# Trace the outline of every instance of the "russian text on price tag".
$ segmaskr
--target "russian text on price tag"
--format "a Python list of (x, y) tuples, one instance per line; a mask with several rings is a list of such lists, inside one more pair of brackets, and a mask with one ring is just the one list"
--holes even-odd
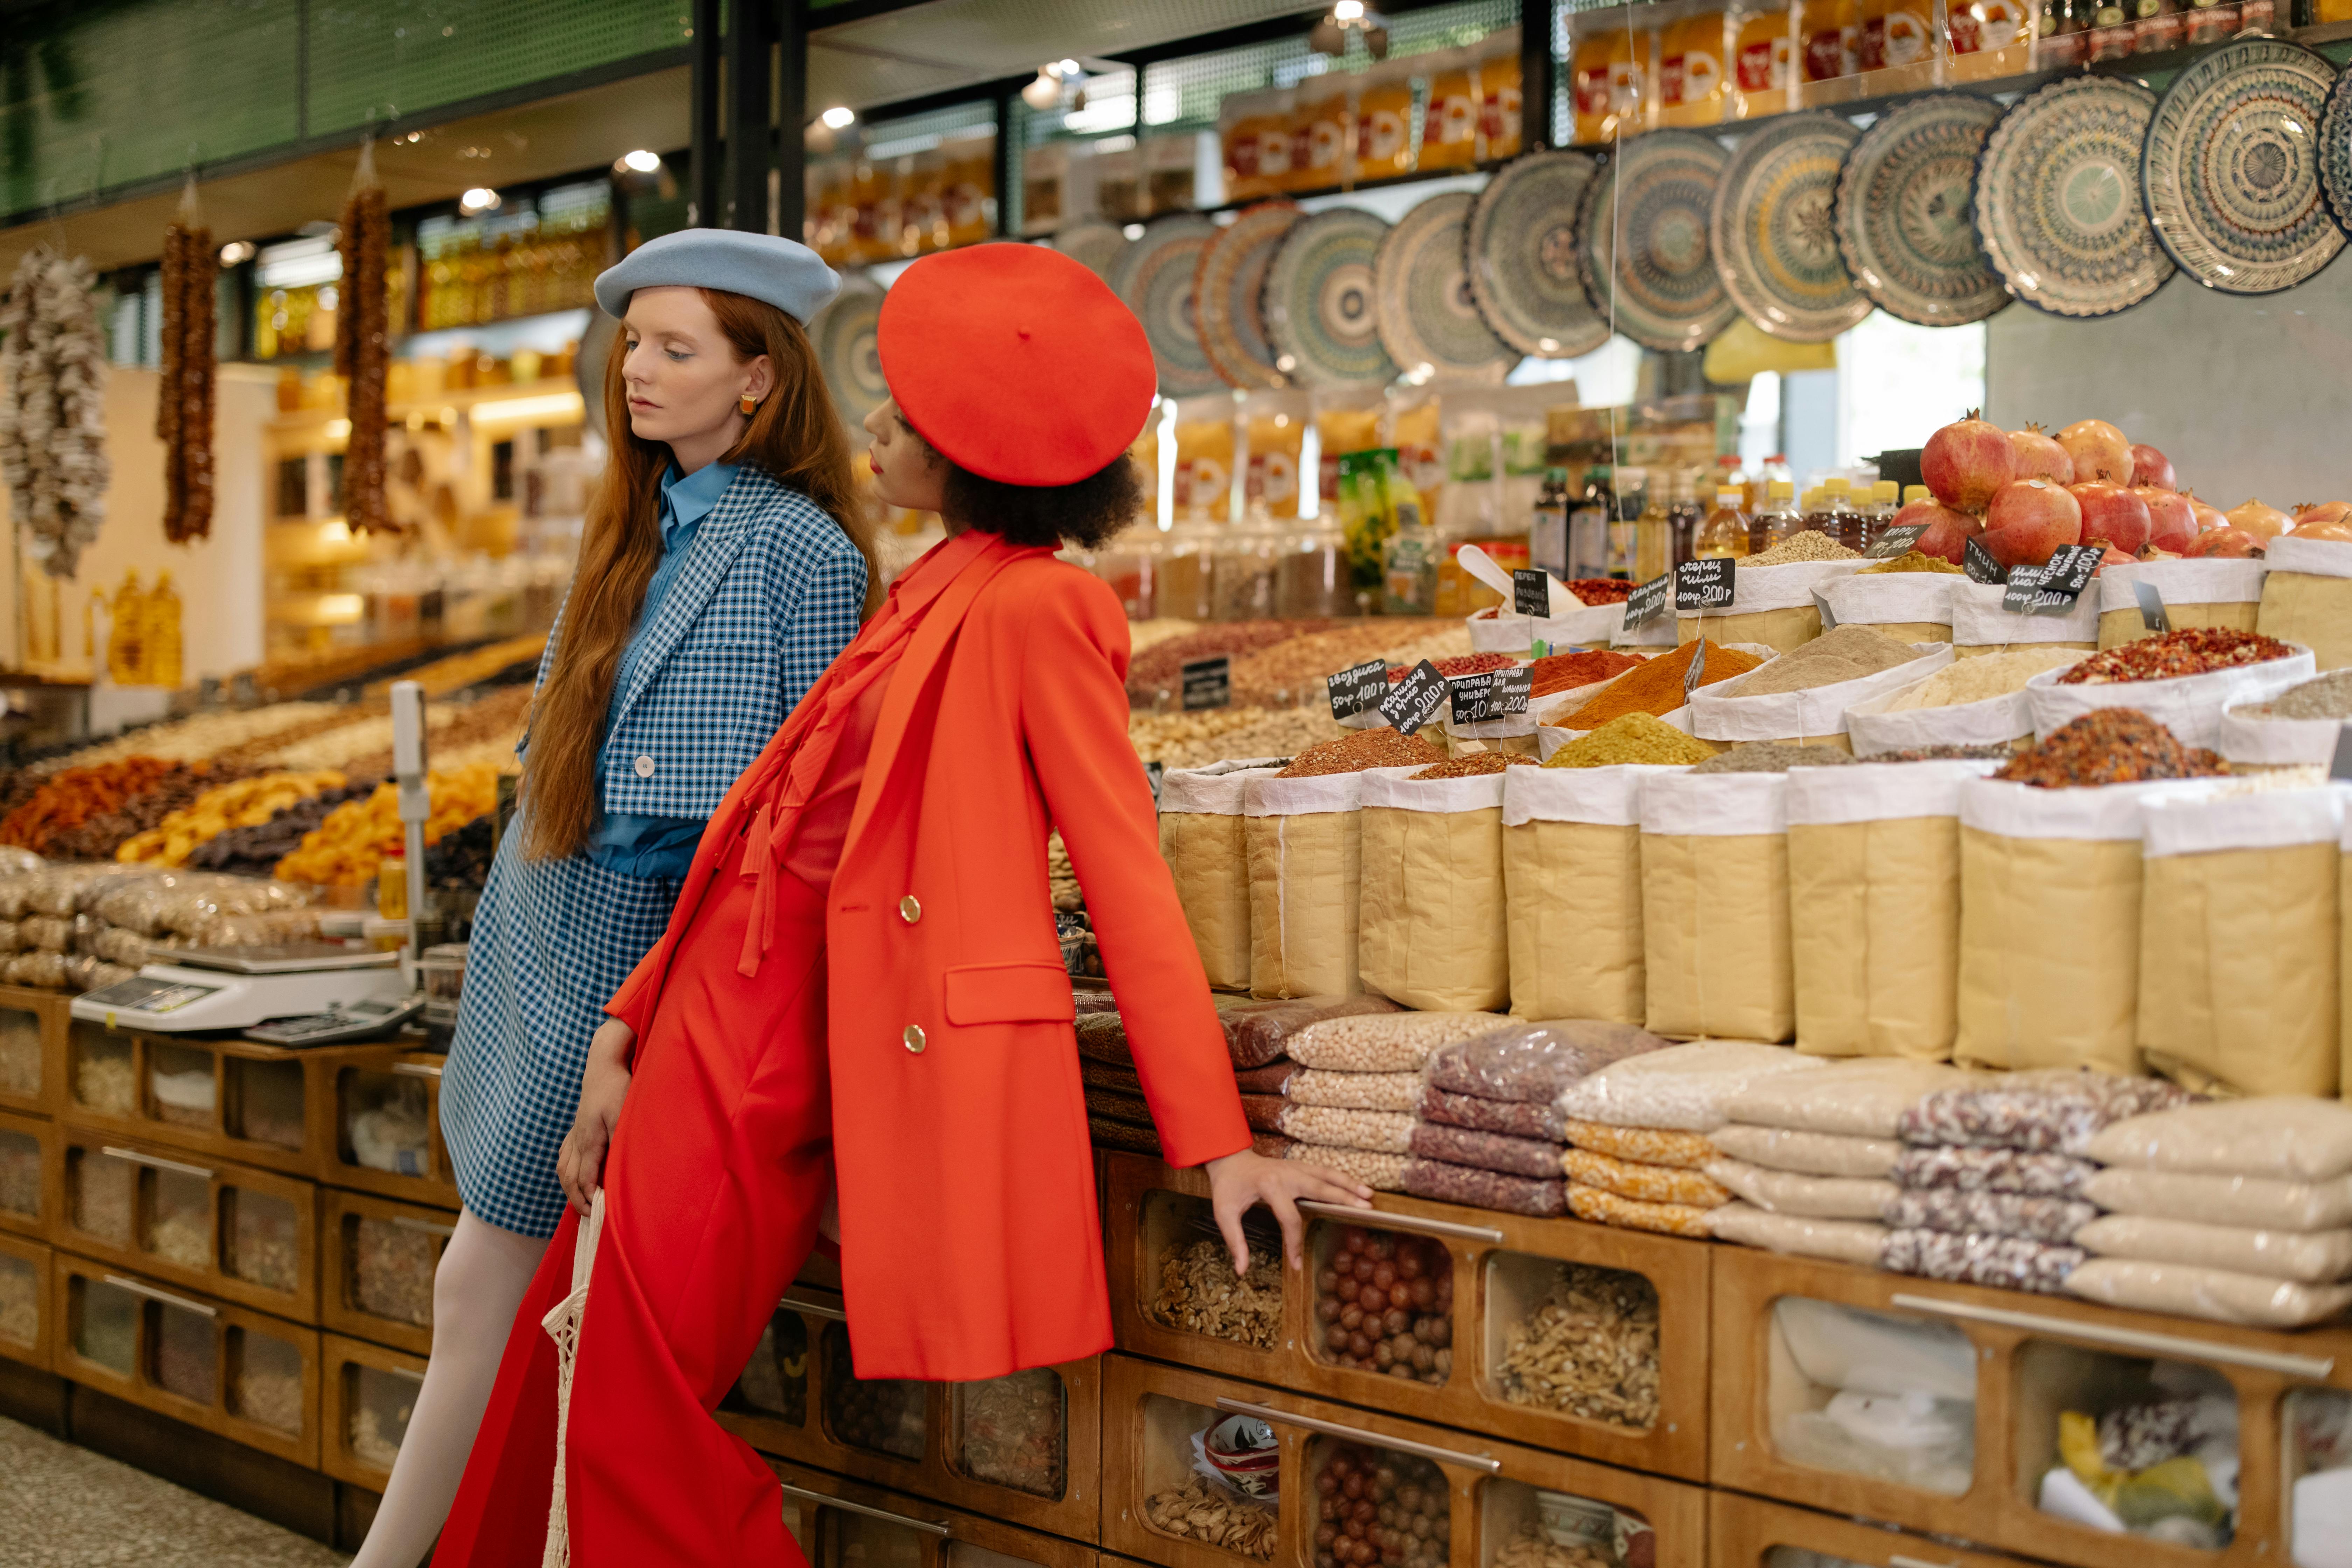
[(1332, 714), (1335, 720), (1343, 721), (1378, 705), (1389, 689), (1385, 661), (1374, 658), (1326, 677)]
[(1515, 569), (1512, 574), (1515, 610), (1518, 615), (1541, 618), (1550, 616), (1550, 574), (1542, 569)]
[(2073, 612), (2083, 592), (2088, 587), (2105, 553), (2105, 546), (2062, 546), (2042, 568), (2021, 566), (2011, 568), (2001, 603), (2004, 612), (2042, 616), (2063, 616)]
[(1734, 601), (1736, 563), (1732, 558), (1719, 557), (1685, 562), (1675, 568), (1675, 607), (1678, 614), (1693, 614), (1728, 609)]
[(1230, 658), (1223, 655), (1215, 658), (1188, 662), (1181, 666), (1181, 710), (1189, 711), (1228, 707), (1231, 700)]
[(1931, 526), (1925, 523), (1890, 528), (1864, 552), (1864, 558), (1878, 560), (1890, 559), (1901, 556), (1910, 551)]
[(1527, 712), (1534, 677), (1531, 666), (1520, 666), (1507, 669), (1457, 678), (1449, 682), (1453, 721), (1458, 725), (1484, 722)]
[(1379, 710), (1398, 731), (1410, 733), (1427, 722), (1445, 701), (1447, 682), (1432, 661), (1423, 659), (1401, 680), (1393, 684), (1388, 695), (1379, 703)]
[(1675, 587), (1674, 574), (1663, 574), (1633, 588), (1625, 602), (1625, 611), (1622, 623), (1622, 631), (1629, 633), (1649, 625), (1665, 612), (1671, 602)]
[(1965, 574), (1973, 582), (1982, 584), (2000, 584), (2006, 581), (2005, 572), (1984, 546), (1972, 536), (1965, 544), (1962, 563)]

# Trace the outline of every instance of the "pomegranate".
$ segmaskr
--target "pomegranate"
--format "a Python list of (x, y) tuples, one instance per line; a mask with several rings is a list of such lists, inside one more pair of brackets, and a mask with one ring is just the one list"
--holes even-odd
[(2225, 513), (2196, 498), (2191, 491), (2182, 491), (2189, 500), (2199, 532), (2230, 525)]
[(2352, 542), (2352, 516), (2342, 516), (2332, 519), (2300, 524), (2293, 531), (2295, 537)]
[(1928, 439), (1921, 453), (1922, 479), (1944, 504), (1966, 511), (1982, 513), (1996, 492), (2016, 477), (2016, 455), (2006, 433), (1979, 416), (1979, 411), (1971, 409), (1964, 419), (1937, 429)]
[(2190, 499), (2174, 489), (2136, 486), (2132, 491), (2147, 506), (2150, 518), (2150, 531), (2147, 547), (2175, 554), (2180, 552), (2199, 531)]
[(2135, 555), (2152, 535), (2152, 518), (2147, 503), (2131, 489), (2102, 481), (2091, 481), (2068, 487), (2082, 510), (2082, 535), (2085, 542), (2102, 541), (2128, 555)]
[(2011, 482), (1993, 497), (1980, 542), (2001, 566), (2045, 564), (2057, 548), (2081, 542), (2083, 516), (2080, 504), (2068, 489), (2041, 479)]
[(2008, 433), (2017, 460), (2014, 477), (2018, 479), (2044, 478), (2062, 485), (2071, 484), (2074, 479), (2072, 460), (2065, 450), (2037, 424), (2029, 423), (2023, 429)]
[[(2137, 558), (2125, 553), (2109, 544), (2105, 549), (2098, 564), (2094, 570), (2095, 576), (2113, 565), (2126, 565), (2137, 563)], [(2095, 540), (2093, 543), (2101, 542)]]
[(2352, 515), (2352, 502), (2332, 501), (2324, 503), (2304, 503), (2294, 509), (2293, 531), (2299, 532), (2316, 523), (2333, 523)]
[(2135, 488), (2145, 487), (2170, 490), (2176, 489), (2176, 477), (2173, 463), (2159, 450), (2145, 444), (2136, 444), (2129, 447), (2134, 473), (2129, 482)]
[(2263, 542), (2241, 529), (2227, 524), (2200, 533), (2185, 552), (2190, 559), (2250, 558), (2260, 552)]
[(2285, 513), (2255, 499), (2251, 498), (2225, 514), (2230, 524), (2263, 542), (2287, 531), (2294, 526), (2294, 520)]
[(2059, 432), (2056, 440), (2071, 458), (2074, 482), (2104, 480), (2118, 484), (2129, 484), (2135, 467), (2130, 445), (2121, 431), (2112, 425), (2094, 418), (2075, 422)]
[(1967, 540), (1980, 533), (1985, 524), (1980, 518), (1946, 506), (1932, 499), (1920, 499), (1903, 507), (1891, 521), (1889, 527), (1927, 526), (1927, 531), (1922, 534), (1912, 548), (1956, 564), (1961, 564)]

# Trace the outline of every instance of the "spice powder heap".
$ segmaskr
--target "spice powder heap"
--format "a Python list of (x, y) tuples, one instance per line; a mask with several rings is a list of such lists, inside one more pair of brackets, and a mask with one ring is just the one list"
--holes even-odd
[(1324, 775), (1396, 766), (1428, 766), (1446, 760), (1442, 750), (1416, 734), (1407, 735), (1385, 726), (1360, 731), (1342, 739), (1318, 743), (1301, 753), (1274, 776), (1286, 778)]
[(1686, 765), (1705, 761), (1715, 752), (1713, 747), (1652, 715), (1639, 712), (1622, 716), (1561, 747), (1542, 763), (1546, 768), (1582, 768), (1625, 764)]
[[(1512, 668), (1519, 661), (1507, 655), (1496, 653), (1474, 653), (1434, 659), (1431, 661), (1440, 675), (1447, 679), (1501, 670)], [(1400, 682), (1417, 667), (1417, 663), (1392, 663), (1387, 672), (1387, 679), (1392, 683)]]
[(2228, 769), (2210, 749), (2186, 747), (2168, 729), (2135, 709), (2101, 709), (2068, 722), (1991, 776), (2039, 787), (2069, 787), (2222, 775)]
[(1745, 742), (1694, 766), (1693, 773), (1783, 773), (1793, 767), (1853, 764), (1857, 759), (1833, 745), (1806, 745), (1775, 742)]
[(2289, 645), (2269, 637), (2221, 627), (2200, 627), (2176, 631), (2137, 640), (2084, 658), (2058, 677), (2057, 684), (2099, 684), (2173, 679), (2292, 657), (2294, 650)]
[(1733, 696), (1738, 698), (1795, 692), (1869, 677), (1922, 658), (1916, 649), (1870, 626), (1858, 624), (1841, 626), (1789, 651), (1748, 679)]
[(1410, 775), (1411, 781), (1431, 781), (1496, 774), (1513, 765), (1536, 765), (1536, 759), (1520, 753), (1486, 752), (1456, 756)]
[(1610, 679), (1644, 662), (1641, 657), (1602, 649), (1545, 656), (1533, 661), (1530, 697), (1539, 698)]
[(1857, 574), (1914, 574), (1919, 573), (1964, 574), (1962, 567), (1940, 557), (1928, 554), (1915, 549), (1899, 555), (1860, 569)]
[(2319, 721), (2352, 718), (2352, 669), (2338, 669), (2291, 689), (2272, 701), (2236, 710), (2238, 716), (2260, 720), (2285, 720)]
[(1840, 545), (1818, 529), (1802, 530), (1767, 550), (1746, 558), (1739, 563), (1742, 569), (1792, 563), (1830, 562), (1861, 558), (1861, 552)]
[(2021, 689), (2033, 676), (2079, 661), (2086, 656), (2079, 650), (2023, 648), (1957, 660), (1902, 694), (1888, 704), (1885, 712), (1897, 712), (1963, 704), (2012, 694)]
[[(1559, 727), (1580, 731), (1597, 730), (1611, 720), (1636, 711), (1660, 716), (1685, 706), (1684, 679), (1695, 652), (1703, 644), (1695, 640), (1621, 676), (1574, 712), (1558, 721)], [(1700, 686), (1710, 686), (1753, 669), (1762, 661), (1755, 656), (1710, 641), (1705, 640), (1706, 658)]]
[(1629, 596), (1633, 584), (1628, 580), (1606, 578), (1570, 579), (1566, 585), (1572, 595), (1588, 607), (1624, 602)]

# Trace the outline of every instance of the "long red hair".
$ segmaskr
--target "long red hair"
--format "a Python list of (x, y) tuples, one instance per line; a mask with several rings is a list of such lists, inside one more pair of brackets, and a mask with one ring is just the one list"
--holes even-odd
[[(527, 807), (525, 853), (535, 859), (558, 858), (586, 847), (600, 818), (595, 764), (620, 664), (663, 551), (658, 518), (660, 478), (673, 461), (667, 443), (641, 439), (631, 431), (621, 342), (607, 359), (603, 394), (611, 456), (589, 508), (554, 661), (532, 705), (520, 798)], [(867, 561), (870, 608), (879, 587), (869, 510), (856, 494), (848, 435), (800, 323), (776, 308), (732, 292), (701, 289), (739, 360), (769, 355), (776, 383), (723, 462), (758, 466), (776, 480), (805, 495), (835, 521)]]

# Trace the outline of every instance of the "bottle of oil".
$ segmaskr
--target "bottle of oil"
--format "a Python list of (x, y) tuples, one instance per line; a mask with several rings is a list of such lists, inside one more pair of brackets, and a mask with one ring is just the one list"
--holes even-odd
[(1694, 559), (1720, 558), (1743, 558), (1749, 553), (1751, 521), (1741, 508), (1742, 493), (1738, 487), (1727, 484), (1717, 486), (1714, 508), (1699, 524), (1694, 543)]
[(1566, 578), (1569, 566), (1569, 505), (1566, 469), (1559, 468), (1548, 468), (1534, 510), (1528, 538), (1530, 565)]
[[(1672, 569), (1676, 514), (1680, 508), (1679, 493), (1669, 499), (1669, 483), (1652, 484), (1645, 495), (1643, 508), (1635, 521), (1632, 582), (1646, 582)], [(1680, 482), (1678, 475), (1672, 482), (1672, 488), (1678, 492)]]
[(1824, 531), (1835, 542), (1847, 549), (1859, 552), (1864, 546), (1867, 521), (1853, 492), (1851, 481), (1844, 478), (1833, 476), (1824, 481), (1829, 522)]
[(1865, 546), (1875, 543), (1890, 526), (1894, 516), (1900, 507), (1900, 488), (1895, 481), (1882, 479), (1874, 483), (1871, 502), (1866, 510)]
[(1613, 469), (1609, 528), (1608, 576), (1633, 581), (1639, 520), (1647, 507), (1649, 475), (1643, 468), (1620, 466)]
[(136, 570), (127, 571), (122, 585), (117, 590), (110, 606), (110, 626), (107, 655), (108, 677), (116, 685), (143, 684), (146, 661), (143, 650), (143, 638), (146, 628), (146, 597), (140, 586)]
[(1675, 498), (1669, 510), (1672, 535), (1667, 568), (1693, 558), (1696, 531), (1708, 509), (1701, 498), (1705, 470), (1693, 467), (1677, 470)]
[(1832, 510), (1829, 491), (1825, 483), (1805, 491), (1801, 500), (1800, 529), (1821, 532), (1834, 540), (1836, 519)]
[(141, 648), (145, 683), (175, 690), (181, 684), (183, 661), (182, 602), (172, 584), (169, 571), (161, 572), (146, 604), (145, 630)]
[(1801, 522), (1792, 482), (1787, 479), (1767, 480), (1765, 501), (1750, 518), (1748, 555), (1760, 553), (1787, 539), (1799, 530)]

